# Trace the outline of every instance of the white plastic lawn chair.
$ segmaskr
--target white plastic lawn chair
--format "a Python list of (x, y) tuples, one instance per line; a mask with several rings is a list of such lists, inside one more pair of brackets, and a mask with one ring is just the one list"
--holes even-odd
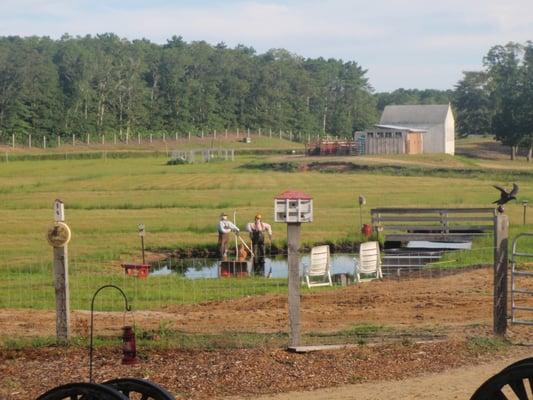
[[(355, 278), (356, 282), (369, 281), (375, 279), (380, 279), (383, 277), (381, 268), (381, 264), (379, 244), (376, 240), (372, 242), (365, 242), (360, 244), (359, 258), (355, 257), (356, 262), (355, 267)], [(369, 278), (361, 279), (361, 274), (370, 275), (374, 275)]]
[[(317, 286), (332, 286), (332, 282), (330, 270), (331, 270), (330, 250), (329, 245), (315, 246), (311, 250), (310, 258), (308, 266), (304, 264), (304, 274), (307, 285), (309, 288)], [(324, 277), (321, 281), (310, 279), (314, 277)]]

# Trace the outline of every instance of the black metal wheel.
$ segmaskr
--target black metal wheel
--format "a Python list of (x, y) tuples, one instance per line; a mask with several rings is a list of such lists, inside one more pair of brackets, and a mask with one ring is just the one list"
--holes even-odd
[(103, 384), (110, 386), (117, 390), (129, 399), (142, 400), (175, 400), (175, 398), (172, 394), (162, 387), (147, 380), (132, 378), (120, 378), (104, 382)]
[(112, 387), (99, 384), (89, 383), (71, 383), (69, 384), (63, 385), (52, 389), (38, 397), (37, 400), (117, 400), (129, 400), (126, 396)]
[(529, 357), (521, 360), (519, 360), (509, 365), (502, 370), (503, 371), (517, 366), (524, 365), (533, 364), (533, 357)]
[(516, 365), (512, 365), (504, 369), (499, 373), (490, 378), (478, 388), (471, 398), (471, 400), (533, 400), (533, 364), (524, 363), (526, 364), (515, 363)]

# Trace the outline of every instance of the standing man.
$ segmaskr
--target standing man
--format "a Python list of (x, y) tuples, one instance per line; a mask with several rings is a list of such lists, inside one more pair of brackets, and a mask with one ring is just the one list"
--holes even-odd
[(220, 220), (218, 226), (218, 242), (220, 257), (223, 261), (227, 259), (227, 254), (229, 239), (229, 233), (233, 232), (238, 235), (240, 231), (238, 227), (227, 219), (227, 214), (223, 212), (220, 216)]
[(272, 232), (271, 225), (262, 221), (262, 217), (260, 213), (255, 216), (255, 222), (251, 222), (247, 224), (247, 230), (250, 234), (252, 242), (252, 248), (254, 256), (253, 258), (254, 266), (254, 271), (263, 271), (265, 262), (264, 258), (265, 256), (265, 246), (264, 235), (266, 231), (268, 233), (270, 242), (272, 241)]

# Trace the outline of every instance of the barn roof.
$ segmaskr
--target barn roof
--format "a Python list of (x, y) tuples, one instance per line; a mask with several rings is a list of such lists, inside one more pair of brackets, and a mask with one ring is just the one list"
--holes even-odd
[(380, 125), (390, 125), (413, 126), (441, 124), (444, 123), (450, 106), (448, 104), (444, 105), (390, 105), (385, 107), (380, 120)]
[(406, 131), (411, 133), (412, 132), (427, 132), (427, 130), (426, 129), (418, 128), (413, 128), (395, 125), (386, 125), (378, 124), (374, 126), (382, 129), (401, 130)]

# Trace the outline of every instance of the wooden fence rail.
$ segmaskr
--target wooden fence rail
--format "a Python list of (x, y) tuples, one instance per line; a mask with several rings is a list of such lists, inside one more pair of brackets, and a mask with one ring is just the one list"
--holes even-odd
[(491, 234), (494, 228), (495, 209), (491, 208), (377, 208), (371, 210), (372, 223), (374, 230), (380, 233), (386, 232), (385, 240), (405, 242), (416, 240), (441, 241), (445, 242), (470, 240), (476, 236)]

